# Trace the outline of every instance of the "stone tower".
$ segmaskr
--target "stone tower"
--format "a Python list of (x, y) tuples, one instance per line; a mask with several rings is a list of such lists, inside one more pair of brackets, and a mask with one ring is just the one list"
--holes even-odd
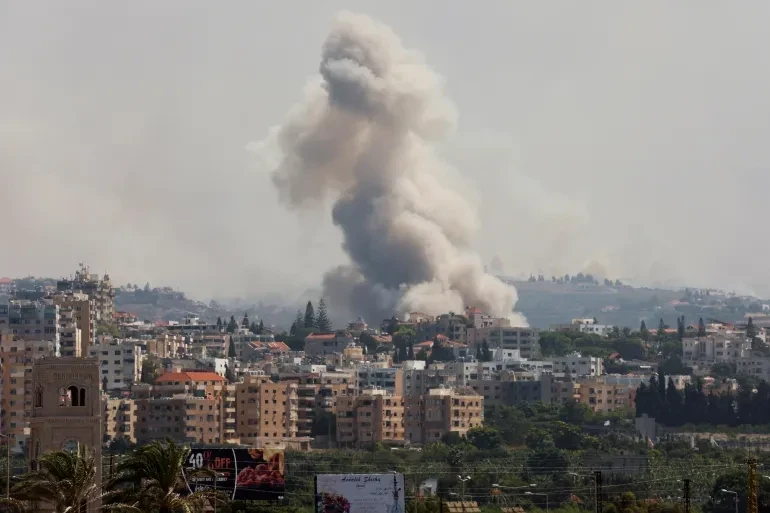
[[(65, 357), (44, 357), (34, 362), (32, 375), (33, 401), (30, 419), (29, 456), (30, 465), (34, 465), (37, 458), (46, 452), (61, 450), (76, 450), (81, 446), (85, 446), (93, 450), (97, 464), (97, 481), (101, 483), (102, 412), (101, 407), (99, 362), (97, 358)], [(89, 504), (88, 513), (99, 510), (99, 504)]]

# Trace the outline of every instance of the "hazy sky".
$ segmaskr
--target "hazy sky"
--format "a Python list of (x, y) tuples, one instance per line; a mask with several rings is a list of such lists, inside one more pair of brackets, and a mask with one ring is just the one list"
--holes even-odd
[(350, 8), (391, 25), (407, 47), (416, 48), (446, 81), (445, 89), (459, 111), (458, 130), (440, 151), (457, 168), (457, 184), (478, 208), (482, 224), (476, 246), (486, 261), (498, 255), (508, 274), (561, 273), (603, 269), (612, 277), (721, 287), (770, 295), (770, 274), (765, 263), (770, 243), (763, 229), (770, 214), (770, 145), (770, 75), (769, 2), (614, 2), (407, 1), (155, 2), (0, 2), (0, 170), (4, 216), (0, 275), (64, 275), (85, 260), (96, 271), (109, 271), (116, 281), (175, 285), (197, 296), (291, 294), (319, 285), (322, 272), (346, 260), (340, 248), (341, 238), (327, 216), (290, 212), (280, 204), (265, 165), (245, 149), (249, 142), (261, 140), (302, 97), (305, 84), (317, 73), (321, 47), (335, 13)]

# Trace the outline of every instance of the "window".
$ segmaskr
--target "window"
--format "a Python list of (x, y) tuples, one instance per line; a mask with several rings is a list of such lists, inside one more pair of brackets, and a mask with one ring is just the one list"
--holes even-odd
[(34, 406), (37, 408), (43, 407), (42, 406), (43, 389), (41, 386), (37, 386), (35, 392), (35, 402)]

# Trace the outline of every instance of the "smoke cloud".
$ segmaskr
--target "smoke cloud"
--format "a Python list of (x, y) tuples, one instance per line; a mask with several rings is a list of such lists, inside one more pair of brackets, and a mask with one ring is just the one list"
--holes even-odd
[[(331, 199), (333, 223), (343, 232), (343, 247), (352, 262), (327, 272), (323, 280), (324, 293), (333, 305), (375, 319), (410, 311), (419, 311), (431, 314), (462, 310), (471, 304), (497, 316), (511, 316), (517, 299), (516, 290), (486, 272), (479, 256), (470, 246), (479, 224), (473, 208), (461, 194), (447, 185), (447, 165), (438, 158), (432, 146), (453, 130), (457, 115), (452, 103), (443, 95), (441, 78), (428, 67), (418, 53), (405, 48), (393, 31), (365, 16), (343, 12), (337, 18), (323, 46), (319, 80), (312, 81), (303, 100), (270, 135), (282, 156), (272, 176), (281, 198), (291, 207), (321, 206)], [(257, 148), (270, 146), (263, 141)]]

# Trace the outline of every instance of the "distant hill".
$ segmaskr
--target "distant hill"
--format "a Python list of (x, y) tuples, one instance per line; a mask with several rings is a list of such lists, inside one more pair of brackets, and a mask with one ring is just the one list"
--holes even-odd
[(669, 326), (676, 326), (676, 318), (684, 314), (686, 324), (697, 323), (698, 318), (714, 318), (727, 322), (736, 322), (744, 319), (746, 314), (762, 311), (761, 302), (755, 298), (743, 297), (714, 292), (710, 293), (694, 290), (670, 290), (654, 288), (636, 288), (629, 286), (611, 286), (587, 283), (554, 283), (550, 281), (535, 282), (525, 281), (508, 281), (517, 288), (519, 299), (516, 309), (524, 314), (533, 327), (546, 328), (553, 324), (570, 322), (571, 318), (597, 318), (599, 323), (637, 328), (643, 319), (650, 329), (656, 329), (661, 317)]

